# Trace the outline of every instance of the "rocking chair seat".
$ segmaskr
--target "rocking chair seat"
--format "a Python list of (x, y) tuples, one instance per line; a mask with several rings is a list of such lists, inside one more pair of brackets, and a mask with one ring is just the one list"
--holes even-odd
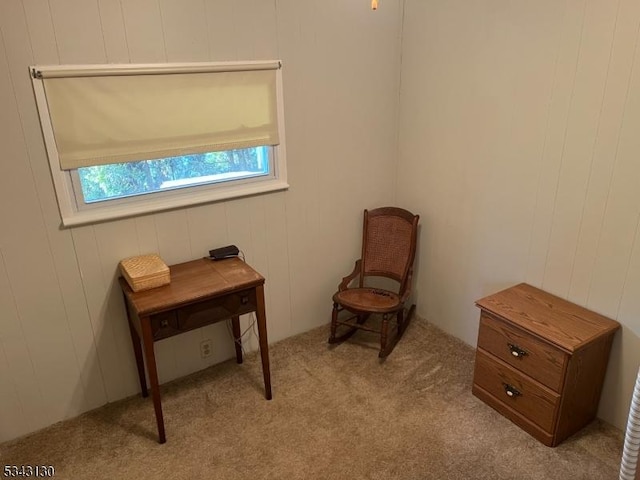
[(377, 288), (350, 288), (335, 293), (333, 297), (333, 301), (341, 305), (348, 310), (355, 312), (389, 313), (395, 311), (402, 307), (401, 300), (398, 294), (388, 290)]

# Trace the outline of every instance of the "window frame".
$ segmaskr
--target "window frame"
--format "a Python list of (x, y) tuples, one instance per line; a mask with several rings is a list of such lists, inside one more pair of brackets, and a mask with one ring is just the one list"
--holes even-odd
[(244, 66), (258, 65), (265, 62), (254, 61), (250, 62), (226, 62), (102, 65), (34, 66), (29, 67), (45, 145), (56, 196), (61, 217), (62, 227), (69, 227), (95, 223), (214, 202), (284, 190), (288, 189), (287, 177), (282, 68), (276, 69), (276, 83), (277, 119), (280, 144), (270, 147), (270, 160), (272, 171), (269, 175), (180, 188), (162, 192), (156, 192), (123, 198), (116, 201), (105, 201), (87, 208), (81, 207), (77, 204), (71, 171), (61, 169), (43, 81), (35, 75), (35, 71), (93, 70), (100, 69), (111, 71), (126, 68), (158, 68), (165, 72), (193, 69), (200, 67), (233, 68)]

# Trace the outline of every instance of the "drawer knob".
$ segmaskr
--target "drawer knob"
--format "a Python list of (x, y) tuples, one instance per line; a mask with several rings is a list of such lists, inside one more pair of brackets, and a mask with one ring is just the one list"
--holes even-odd
[(522, 396), (521, 392), (511, 385), (506, 383), (503, 383), (503, 385), (506, 395), (512, 398), (519, 397), (517, 396)]
[(249, 297), (245, 295), (243, 296), (241, 296), (241, 303), (242, 305), (246, 305), (249, 301)]
[(521, 358), (527, 355), (528, 353), (516, 345), (509, 343), (508, 346), (510, 350), (512, 356), (516, 357), (517, 358)]
[(169, 321), (167, 319), (163, 319), (162, 321), (161, 319), (160, 326), (163, 328), (165, 328), (169, 326)]

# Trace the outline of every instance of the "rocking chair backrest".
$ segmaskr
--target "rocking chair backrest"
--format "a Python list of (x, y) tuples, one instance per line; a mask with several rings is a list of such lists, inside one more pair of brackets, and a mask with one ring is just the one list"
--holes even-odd
[(360, 279), (360, 286), (363, 286), (364, 276), (380, 276), (390, 278), (399, 282), (401, 291), (405, 290), (407, 277), (412, 266), (415, 256), (419, 215), (415, 215), (404, 209), (393, 207), (384, 207), (364, 212), (362, 263)]

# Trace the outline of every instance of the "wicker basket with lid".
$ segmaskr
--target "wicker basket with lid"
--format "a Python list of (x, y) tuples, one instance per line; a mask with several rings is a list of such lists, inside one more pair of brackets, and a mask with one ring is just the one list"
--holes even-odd
[(158, 254), (147, 254), (126, 258), (120, 261), (119, 266), (123, 276), (133, 291), (136, 292), (150, 289), (165, 285), (170, 283), (170, 273), (169, 268)]

